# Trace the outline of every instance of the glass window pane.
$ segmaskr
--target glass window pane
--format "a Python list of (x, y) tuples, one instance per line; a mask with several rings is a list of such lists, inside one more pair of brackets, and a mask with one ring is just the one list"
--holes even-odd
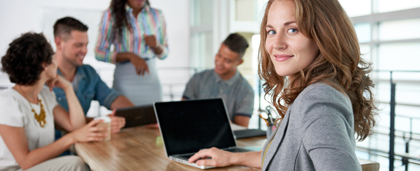
[(360, 45), (360, 49), (362, 58), (366, 61), (369, 62), (374, 62), (371, 57), (372, 56), (371, 51), (371, 49), (369, 45)]
[(393, 21), (383, 22), (379, 24), (379, 39), (382, 40), (388, 40), (405, 39), (420, 38), (420, 19), (405, 19), (407, 20), (403, 20)]
[(378, 12), (381, 12), (379, 13), (385, 12), (394, 11), (407, 9), (420, 7), (420, 1), (418, 0), (378, 0)]
[(191, 26), (204, 25), (211, 25), (213, 22), (213, 1), (211, 0), (191, 0), (191, 9), (190, 7), (191, 12), (190, 23), (191, 21)]
[(214, 65), (214, 58), (215, 52), (213, 52), (213, 45), (212, 47), (213, 39), (213, 33), (211, 32), (200, 32), (202, 33), (193, 34), (191, 37), (191, 55), (190, 59), (191, 63), (190, 66), (197, 67), (201, 68), (200, 69), (213, 67)]
[(420, 43), (405, 43), (381, 44), (379, 47), (379, 62), (374, 64), (375, 69), (384, 70), (419, 70), (420, 58), (417, 57), (420, 52)]
[(349, 17), (367, 15), (371, 13), (371, 0), (339, 0), (339, 1), (344, 9), (347, 13)]
[(355, 24), (354, 27), (357, 34), (357, 35), (359, 42), (367, 42), (371, 41), (371, 27), (369, 23), (363, 23), (359, 24)]

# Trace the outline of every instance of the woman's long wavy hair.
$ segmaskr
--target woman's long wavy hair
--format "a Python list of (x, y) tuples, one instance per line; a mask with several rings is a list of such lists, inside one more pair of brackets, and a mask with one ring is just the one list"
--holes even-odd
[(371, 70), (370, 68), (371, 64), (364, 61), (361, 57), (358, 41), (354, 28), (347, 15), (337, 0), (294, 0), (295, 16), (298, 27), (304, 35), (314, 40), (319, 48), (319, 54), (309, 66), (294, 75), (292, 82), (287, 82), (286, 78), (277, 74), (269, 54), (266, 50), (265, 44), (267, 35), (266, 30), (267, 19), (269, 10), (274, 0), (269, 0), (265, 12), (261, 25), (261, 41), (259, 49), (260, 54), (258, 71), (260, 78), (265, 80), (264, 86), (265, 96), (269, 96), (280, 115), (284, 117), (286, 110), (303, 90), (310, 85), (317, 82), (323, 82), (348, 95), (351, 101), (354, 114), (354, 128), (357, 135), (357, 140), (361, 141), (371, 134), (375, 123), (374, 117), (376, 106), (374, 105), (372, 89), (374, 85), (368, 74)]
[[(128, 21), (125, 7), (127, 3), (127, 0), (112, 0), (110, 4), (110, 7), (112, 15), (114, 20), (114, 24), (112, 25), (114, 33), (113, 32), (114, 38), (119, 38), (122, 37), (117, 35), (122, 35), (123, 27), (127, 27), (130, 31), (131, 30), (131, 26)], [(149, 0), (146, 0), (146, 4), (149, 5), (150, 5)]]

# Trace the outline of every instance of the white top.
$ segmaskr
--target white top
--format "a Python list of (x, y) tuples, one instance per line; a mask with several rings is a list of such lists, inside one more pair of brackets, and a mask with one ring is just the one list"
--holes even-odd
[[(20, 94), (15, 90), (11, 88), (5, 90), (0, 92), (0, 124), (15, 127), (23, 127), (25, 131), (28, 142), (29, 150), (33, 150), (50, 144), (54, 141), (54, 120), (52, 111), (57, 104), (54, 92), (49, 91), (48, 87), (44, 86), (38, 96), (39, 99), (41, 99), (46, 113), (46, 123), (44, 127), (41, 127), (39, 123), (36, 120), (32, 111), (32, 107), (39, 115), (40, 111), (40, 104), (31, 104)], [(10, 166), (18, 166), (18, 164), (4, 142), (0, 134), (0, 170)]]

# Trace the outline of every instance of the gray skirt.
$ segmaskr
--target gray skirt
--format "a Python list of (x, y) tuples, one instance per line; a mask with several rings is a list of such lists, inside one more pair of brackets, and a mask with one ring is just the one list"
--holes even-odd
[(136, 105), (150, 105), (158, 101), (162, 101), (162, 87), (159, 78), (156, 65), (156, 58), (152, 58), (147, 61), (150, 73), (146, 73), (145, 75), (137, 75), (134, 67), (131, 62), (120, 63), (116, 64), (114, 75), (113, 88), (120, 92), (132, 101)]

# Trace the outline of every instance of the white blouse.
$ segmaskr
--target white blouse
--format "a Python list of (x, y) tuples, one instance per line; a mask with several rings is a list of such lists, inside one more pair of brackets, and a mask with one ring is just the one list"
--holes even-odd
[[(54, 126), (53, 109), (57, 104), (54, 92), (49, 91), (48, 87), (44, 86), (38, 96), (38, 98), (42, 100), (46, 116), (46, 124), (42, 128), (35, 118), (32, 109), (34, 109), (38, 115), (40, 112), (40, 104), (32, 104), (14, 89), (10, 88), (0, 92), (0, 124), (15, 127), (23, 127), (27, 138), (29, 150), (33, 150), (50, 144), (54, 141)], [(10, 166), (18, 166), (18, 164), (2, 139), (8, 138), (0, 136), (0, 170)]]

